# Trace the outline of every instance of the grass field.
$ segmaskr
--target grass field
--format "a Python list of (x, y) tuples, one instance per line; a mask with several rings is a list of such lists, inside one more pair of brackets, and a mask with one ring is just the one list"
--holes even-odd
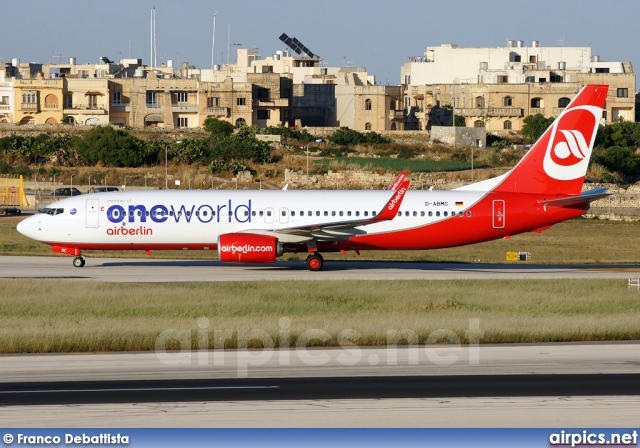
[[(190, 332), (192, 348), (200, 348), (202, 331), (208, 336), (208, 347), (215, 346), (215, 330), (230, 330), (232, 337), (224, 342), (227, 347), (262, 346), (263, 342), (251, 340), (244, 344), (242, 335), (251, 330), (264, 330), (274, 346), (280, 345), (281, 317), (290, 320), (289, 344), (294, 346), (303, 332), (314, 329), (324, 330), (332, 336), (325, 342), (314, 340), (311, 344), (335, 345), (344, 329), (359, 332), (350, 341), (360, 345), (385, 345), (389, 331), (407, 330), (424, 344), (437, 329), (452, 330), (464, 343), (471, 319), (477, 319), (483, 334), (480, 343), (623, 340), (640, 339), (640, 292), (628, 289), (624, 280), (551, 280), (379, 281), (198, 283), (149, 285), (75, 282), (68, 280), (42, 280), (35, 282), (8, 279), (0, 281), (0, 353), (67, 352), (153, 350), (160, 334), (170, 329)], [(365, 252), (359, 259), (436, 262), (505, 262), (505, 251), (530, 251), (535, 263), (639, 263), (640, 254), (635, 245), (640, 236), (640, 223), (576, 219), (555, 226), (541, 234), (530, 233), (471, 246), (430, 251), (384, 252)], [(21, 217), (2, 217), (0, 221), (0, 255), (51, 255), (49, 247), (23, 237), (14, 229)], [(188, 258), (212, 258), (216, 255), (206, 252), (167, 251), (154, 253), (155, 257)], [(142, 252), (87, 252), (88, 256), (147, 256)], [(353, 254), (327, 254), (326, 259), (346, 260), (359, 257)], [(176, 340), (169, 340), (168, 348), (179, 348)]]
[[(394, 172), (398, 172), (408, 170), (415, 173), (422, 172), (442, 172), (468, 170), (472, 167), (470, 162), (452, 161), (441, 161), (429, 160), (386, 158), (341, 157), (333, 157), (316, 161), (313, 163), (328, 167), (331, 165), (355, 167), (359, 169), (381, 169)], [(488, 166), (485, 164), (475, 164), (475, 168), (482, 168)]]
[[(349, 339), (357, 345), (386, 345), (389, 331), (408, 331), (424, 343), (439, 329), (451, 330), (464, 344), (471, 319), (477, 319), (482, 336), (480, 343), (621, 340), (640, 339), (640, 292), (628, 289), (624, 280), (438, 281), (380, 281), (204, 283), (157, 285), (101, 284), (99, 288), (88, 288), (88, 283), (75, 281), (38, 281), (0, 280), (3, 293), (0, 303), (0, 353), (125, 351), (154, 350), (159, 335), (166, 330), (190, 331), (192, 348), (198, 348), (199, 338), (205, 333), (209, 348), (215, 347), (215, 331), (230, 330), (230, 337), (225, 343), (226, 348), (283, 344), (281, 329), (289, 326), (287, 345), (296, 346), (302, 333), (309, 330), (323, 330), (331, 336), (328, 341), (311, 340), (309, 345), (336, 345), (341, 331), (354, 330), (359, 333)], [(251, 330), (261, 330), (269, 335), (266, 342), (243, 337)], [(179, 348), (170, 341), (164, 348)], [(287, 325), (283, 327), (281, 318), (288, 318)]]

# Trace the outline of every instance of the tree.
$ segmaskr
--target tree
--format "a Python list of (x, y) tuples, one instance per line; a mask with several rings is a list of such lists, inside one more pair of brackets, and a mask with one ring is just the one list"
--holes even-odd
[(76, 149), (83, 157), (88, 164), (93, 165), (100, 163), (110, 166), (121, 166), (135, 167), (140, 166), (144, 163), (146, 154), (142, 142), (126, 132), (121, 130), (116, 130), (110, 126), (97, 126), (92, 129), (81, 139), (76, 141)]
[(234, 128), (232, 124), (226, 121), (211, 117), (204, 120), (204, 126), (205, 130), (211, 133), (215, 137), (225, 137), (233, 134)]
[(539, 138), (554, 121), (553, 117), (546, 118), (541, 114), (536, 114), (525, 117), (523, 121), (524, 123), (522, 130), (522, 135), (529, 138), (533, 141), (539, 140)]
[(615, 171), (623, 175), (634, 176), (640, 174), (640, 160), (630, 148), (619, 146), (611, 146), (599, 155), (596, 158), (596, 162), (613, 171)]

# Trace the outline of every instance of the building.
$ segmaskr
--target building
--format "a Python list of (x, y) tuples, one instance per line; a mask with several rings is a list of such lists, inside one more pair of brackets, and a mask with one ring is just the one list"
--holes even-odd
[(461, 48), (455, 45), (445, 45), (427, 49), (423, 57), (414, 57), (400, 69), (404, 88), (403, 100), (407, 112), (405, 128), (427, 130), (433, 125), (450, 125), (454, 116), (463, 116), (466, 126), (485, 127), (490, 132), (517, 133), (521, 131), (525, 116), (541, 113), (547, 117), (556, 117), (583, 85), (590, 83), (604, 83), (610, 86), (606, 109), (603, 114), (603, 124), (624, 120), (634, 120), (635, 106), (633, 95), (635, 87), (635, 74), (630, 62), (607, 62), (592, 54), (590, 47), (541, 47), (538, 41), (533, 41), (529, 47), (525, 47), (522, 41), (509, 41), (505, 48)]

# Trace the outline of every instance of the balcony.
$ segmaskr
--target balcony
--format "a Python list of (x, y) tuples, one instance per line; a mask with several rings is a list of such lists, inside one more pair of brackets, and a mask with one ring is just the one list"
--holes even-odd
[(130, 103), (111, 103), (110, 107), (112, 111), (117, 112), (130, 112)]
[(198, 107), (196, 104), (182, 103), (173, 103), (172, 106), (172, 112), (182, 112), (187, 113), (191, 112), (194, 113), (198, 112)]
[(521, 117), (523, 114), (523, 109), (520, 108), (505, 107), (501, 108), (458, 108), (454, 110), (455, 115), (466, 117), (482, 117), (486, 116), (493, 117)]
[(218, 116), (228, 117), (229, 115), (229, 109), (225, 107), (206, 107), (204, 110), (207, 115)]
[(74, 114), (95, 115), (103, 115), (107, 114), (107, 109), (103, 106), (97, 106), (81, 105), (75, 104), (77, 105), (66, 105), (63, 112), (66, 114)]
[(253, 98), (253, 106), (272, 107), (289, 107), (289, 98)]
[(46, 103), (45, 105), (45, 109), (58, 109), (58, 106), (60, 106), (56, 103)]
[(404, 118), (404, 111), (390, 110), (389, 113), (389, 119), (392, 120), (403, 120)]
[(564, 111), (565, 108), (555, 107), (553, 109), (553, 115), (556, 116), (557, 116)]
[(0, 111), (7, 111), (11, 110), (11, 106), (9, 105), (0, 105)]
[(544, 108), (536, 108), (532, 107), (530, 110), (530, 114), (533, 115), (540, 114), (544, 115)]
[(26, 112), (38, 112), (39, 110), (39, 105), (36, 103), (21, 103), (21, 109), (19, 110)]

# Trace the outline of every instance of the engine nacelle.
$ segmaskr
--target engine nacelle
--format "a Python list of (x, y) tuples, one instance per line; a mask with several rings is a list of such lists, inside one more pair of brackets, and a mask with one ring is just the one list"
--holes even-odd
[(245, 233), (231, 233), (220, 235), (218, 242), (218, 252), (219, 260), (223, 262), (238, 263), (272, 263), (276, 261), (276, 257), (282, 255), (282, 248), (276, 237), (265, 235), (260, 235)]

